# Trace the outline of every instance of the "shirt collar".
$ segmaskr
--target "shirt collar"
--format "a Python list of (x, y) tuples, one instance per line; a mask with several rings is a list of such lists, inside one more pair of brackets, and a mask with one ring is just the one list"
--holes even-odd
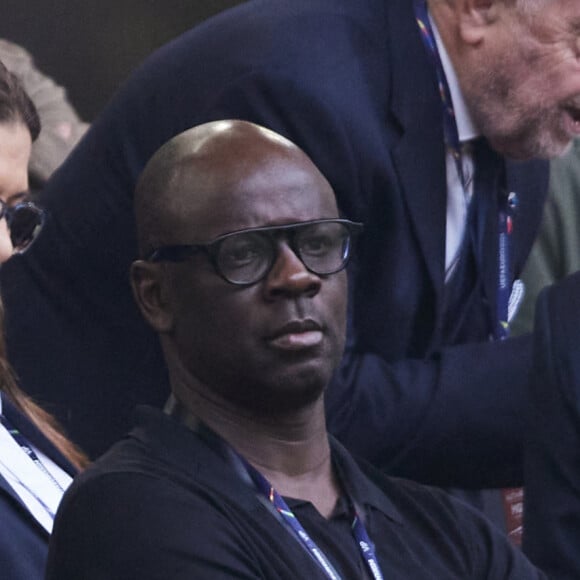
[(445, 46), (441, 38), (434, 20), (430, 18), (431, 23), (440, 58), (451, 95), (457, 126), (459, 141), (462, 143), (477, 138), (480, 134), (470, 114), (459, 85), (458, 79)]
[[(238, 477), (233, 477), (232, 468), (238, 470), (231, 460), (229, 448), (215, 433), (200, 424), (198, 428), (187, 427), (174, 417), (169, 416), (157, 409), (142, 406), (137, 409), (137, 426), (132, 430), (131, 435), (149, 447), (166, 462), (177, 465), (191, 477), (221, 491), (236, 499), (237, 505), (251, 511), (264, 508), (262, 502), (256, 500), (257, 494), (247, 474), (237, 473)], [(339, 477), (353, 500), (360, 504), (369, 505), (379, 510), (392, 520), (402, 524), (403, 519), (398, 510), (380, 487), (364, 474), (356, 462), (339, 442), (329, 436), (333, 462), (340, 472)], [(192, 461), (192, 445), (194, 438), (198, 442), (195, 446), (195, 460)], [(247, 481), (247, 485), (240, 485), (240, 478)], [(222, 458), (217, 460), (216, 454)]]
[(364, 504), (371, 506), (379, 510), (389, 518), (399, 523), (403, 523), (403, 519), (400, 513), (384, 491), (376, 484), (372, 480), (368, 474), (365, 475), (355, 459), (351, 456), (337, 440), (330, 436), (330, 441), (334, 465), (338, 469), (341, 482), (346, 488), (347, 492), (355, 503)]

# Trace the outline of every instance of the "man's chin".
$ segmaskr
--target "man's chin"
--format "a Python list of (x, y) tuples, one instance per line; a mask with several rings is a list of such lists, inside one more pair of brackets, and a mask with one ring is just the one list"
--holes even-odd
[(572, 140), (564, 140), (548, 139), (544, 140), (538, 139), (515, 140), (511, 139), (504, 139), (500, 138), (490, 139), (490, 143), (493, 149), (507, 158), (516, 161), (524, 161), (532, 159), (543, 159), (547, 160), (565, 155), (572, 148)]
[[(552, 156), (555, 157), (561, 157), (566, 155), (572, 150), (573, 146), (574, 140), (572, 140), (566, 144), (561, 150), (559, 154)], [(580, 140), (580, 137), (576, 139)]]

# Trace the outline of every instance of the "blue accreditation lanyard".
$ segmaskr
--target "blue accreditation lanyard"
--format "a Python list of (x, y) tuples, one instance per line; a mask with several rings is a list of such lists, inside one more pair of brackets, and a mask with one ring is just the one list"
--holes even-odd
[(463, 158), (451, 94), (440, 57), (431, 23), (429, 17), (425, 0), (415, 0), (414, 4), (416, 20), (420, 31), (423, 42), (431, 59), (437, 78), (438, 88), (442, 106), (444, 135), (444, 140), (453, 157), (459, 179), (465, 192), (467, 188), (467, 180), (464, 173)]
[[(428, 13), (426, 0), (414, 0), (414, 7), (415, 15), (422, 39), (435, 69), (442, 106), (444, 135), (445, 144), (450, 150), (454, 160), (458, 176), (467, 198), (467, 184), (463, 167), (463, 157), (451, 95), (437, 46), (433, 30)], [(509, 336), (509, 305), (511, 292), (510, 251), (510, 245), (513, 228), (513, 216), (517, 206), (517, 196), (513, 191), (507, 195), (502, 191), (499, 196), (498, 219), (498, 272), (496, 310), (495, 322), (493, 330), (495, 340), (503, 340)]]
[[(340, 576), (336, 571), (327, 557), (318, 547), (303, 527), (280, 495), (266, 478), (240, 455), (236, 453), (251, 479), (260, 493), (270, 502), (281, 516), (282, 520), (297, 537), (330, 580), (341, 580)], [(352, 519), (351, 528), (354, 537), (369, 571), (375, 580), (384, 580), (376, 557), (374, 547), (352, 501), (349, 500), (350, 510)]]
[(517, 196), (515, 192), (511, 192), (507, 195), (504, 191), (500, 196), (498, 213), (499, 219), (498, 229), (499, 233), (498, 256), (498, 287), (497, 310), (497, 324), (495, 332), (495, 338), (499, 340), (505, 340), (509, 335), (509, 320), (510, 300), (512, 289), (510, 283), (511, 276), (510, 271), (510, 239), (513, 229), (513, 217), (517, 209)]

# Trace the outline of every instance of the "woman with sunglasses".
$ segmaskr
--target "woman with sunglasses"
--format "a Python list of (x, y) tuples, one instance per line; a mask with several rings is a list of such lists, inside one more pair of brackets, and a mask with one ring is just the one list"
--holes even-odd
[[(52, 530), (53, 518), (61, 498), (76, 472), (86, 463), (85, 457), (59, 430), (52, 417), (33, 402), (17, 386), (7, 360), (2, 332), (3, 324), (3, 310), (0, 302), (0, 577), (12, 580), (31, 580), (43, 578), (49, 536)], [(14, 255), (25, 252), (40, 231), (43, 221), (43, 212), (27, 199), (28, 181), (28, 164), (32, 142), (39, 136), (40, 124), (35, 107), (14, 76), (0, 62), (0, 263), (4, 263)]]

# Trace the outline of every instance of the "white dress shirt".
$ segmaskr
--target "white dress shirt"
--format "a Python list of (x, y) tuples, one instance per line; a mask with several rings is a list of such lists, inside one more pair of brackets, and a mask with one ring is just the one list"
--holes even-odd
[(467, 183), (467, 192), (463, 189), (452, 153), (448, 149), (446, 159), (447, 194), (445, 265), (446, 271), (444, 280), (448, 281), (454, 270), (459, 256), (463, 239), (465, 233), (468, 207), (473, 193), (473, 158), (469, 141), (473, 140), (480, 135), (471, 117), (459, 86), (458, 79), (434, 21), (430, 19), (440, 58), (449, 88), (456, 120), (458, 135), (462, 150), (463, 168)]

